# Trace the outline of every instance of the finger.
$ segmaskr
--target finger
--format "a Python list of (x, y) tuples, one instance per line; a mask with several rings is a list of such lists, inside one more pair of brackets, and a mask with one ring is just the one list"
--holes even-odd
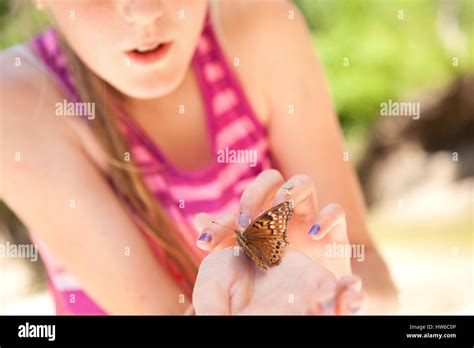
[(310, 308), (310, 314), (317, 315), (351, 314), (354, 314), (364, 307), (366, 299), (365, 293), (361, 291), (361, 280), (358, 276), (352, 275), (342, 277), (336, 285), (326, 282), (324, 286), (317, 289), (318, 293), (313, 300), (313, 304)]
[(346, 290), (336, 296), (337, 307), (336, 312), (337, 314), (348, 315), (353, 315), (361, 312), (365, 306), (366, 300), (366, 295), (364, 291)]
[(258, 214), (262, 212), (272, 199), (277, 189), (283, 184), (284, 180), (280, 172), (274, 169), (270, 169), (261, 172), (244, 190), (241, 197), (240, 204), (238, 225), (241, 230), (245, 229), (251, 221), (251, 218), (258, 216)]
[(323, 285), (317, 288), (317, 294), (313, 297), (312, 302), (309, 309), (309, 314), (314, 315), (331, 315), (335, 314), (336, 307), (336, 285), (331, 282), (325, 282)]
[[(196, 242), (197, 246), (201, 249), (207, 251), (223, 248), (233, 244), (233, 240), (235, 224), (237, 214), (227, 213), (217, 218), (213, 218), (211, 215), (204, 213), (200, 213), (195, 216), (195, 225), (201, 227), (201, 232)], [(215, 224), (211, 221), (217, 222)]]
[(338, 314), (355, 314), (361, 311), (365, 303), (366, 299), (366, 295), (364, 291), (362, 291), (362, 282), (361, 278), (355, 275), (348, 275), (341, 277), (336, 287), (336, 292), (337, 310)]
[(199, 315), (229, 315), (229, 289), (237, 275), (236, 270), (237, 268), (235, 263), (239, 261), (234, 255), (232, 249), (226, 249), (213, 252), (206, 256), (201, 263), (193, 290), (192, 299), (196, 314)]
[(336, 291), (337, 293), (342, 292), (346, 290), (360, 291), (362, 288), (362, 281), (360, 277), (356, 275), (346, 275), (342, 277), (341, 277), (336, 287)]
[(201, 212), (194, 215), (193, 219), (193, 223), (196, 229), (197, 234), (199, 235), (210, 223), (214, 218), (214, 217), (209, 214)]
[(294, 203), (295, 208), (294, 210), (294, 214), (301, 215), (308, 219), (308, 221), (314, 221), (317, 215), (318, 210), (317, 207), (317, 200), (315, 187), (313, 181), (308, 175), (299, 174), (292, 177), (281, 186), (279, 188), (276, 193), (273, 201), (273, 205), (276, 205), (280, 203), (291, 199)]
[(345, 213), (343, 207), (335, 203), (331, 203), (324, 208), (319, 214), (314, 224), (310, 228), (308, 233), (310, 237), (315, 240), (319, 240), (323, 238), (330, 233), (335, 240), (339, 240), (343, 241), (347, 240), (346, 224)]

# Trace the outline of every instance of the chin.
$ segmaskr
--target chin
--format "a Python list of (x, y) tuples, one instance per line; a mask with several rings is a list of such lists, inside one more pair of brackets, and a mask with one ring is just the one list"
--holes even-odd
[(152, 77), (148, 76), (144, 77), (143, 76), (130, 78), (128, 81), (125, 81), (116, 87), (120, 92), (132, 98), (141, 99), (151, 99), (165, 96), (171, 93), (179, 87), (183, 80), (185, 75), (185, 71), (177, 73), (173, 71), (173, 73), (164, 74), (160, 74)]

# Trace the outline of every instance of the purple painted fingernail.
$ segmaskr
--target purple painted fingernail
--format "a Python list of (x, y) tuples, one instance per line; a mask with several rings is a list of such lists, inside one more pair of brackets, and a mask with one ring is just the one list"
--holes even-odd
[(352, 314), (356, 314), (356, 313), (360, 312), (361, 308), (361, 306), (355, 306), (350, 308), (350, 313)]
[(244, 229), (249, 225), (250, 221), (250, 217), (249, 213), (247, 209), (245, 209), (241, 211), (239, 219), (239, 227), (242, 229)]
[(326, 300), (325, 302), (319, 303), (319, 307), (322, 312), (325, 313), (331, 313), (333, 312), (335, 303), (333, 298)]
[(313, 236), (317, 234), (320, 230), (321, 228), (319, 224), (314, 224), (310, 229), (308, 233), (308, 234)]
[(202, 242), (209, 243), (212, 239), (212, 235), (210, 233), (204, 232), (200, 235), (198, 240)]

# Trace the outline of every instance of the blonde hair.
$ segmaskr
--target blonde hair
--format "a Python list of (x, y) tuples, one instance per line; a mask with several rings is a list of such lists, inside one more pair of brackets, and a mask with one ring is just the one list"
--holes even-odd
[[(110, 178), (110, 182), (121, 202), (125, 205), (130, 216), (139, 228), (145, 232), (159, 245), (171, 262), (175, 264), (184, 279), (184, 290), (190, 294), (195, 280), (199, 261), (196, 256), (183, 240), (180, 231), (169, 218), (164, 209), (145, 184), (142, 175), (143, 173), (131, 157), (130, 161), (124, 161), (124, 154), (130, 153), (130, 146), (119, 128), (115, 108), (109, 108), (108, 97), (119, 98), (116, 90), (98, 77), (86, 66), (70, 47), (59, 31), (57, 31), (60, 46), (68, 61), (68, 68), (73, 77), (77, 92), (82, 100), (95, 103), (96, 117), (88, 122), (93, 132), (102, 145), (108, 157)], [(41, 32), (55, 20), (52, 16), (45, 15), (47, 11), (39, 10), (29, 1), (12, 0), (10, 4), (11, 12), (8, 24), (17, 23), (12, 32), (13, 42), (23, 41), (35, 33)]]
[(130, 153), (130, 146), (119, 128), (117, 120), (116, 109), (112, 107), (110, 98), (119, 98), (115, 89), (102, 80), (88, 68), (68, 45), (65, 39), (58, 33), (60, 45), (68, 61), (68, 69), (73, 76), (76, 89), (82, 101), (95, 102), (96, 117), (90, 121), (91, 129), (104, 148), (109, 159), (109, 169), (111, 183), (120, 200), (124, 203), (134, 222), (143, 230), (156, 241), (172, 262), (177, 266), (185, 281), (186, 290), (190, 293), (196, 277), (198, 261), (196, 255), (192, 252), (183, 239), (179, 230), (167, 215), (164, 209), (144, 182), (142, 172), (132, 158), (128, 161), (124, 161), (125, 154)]

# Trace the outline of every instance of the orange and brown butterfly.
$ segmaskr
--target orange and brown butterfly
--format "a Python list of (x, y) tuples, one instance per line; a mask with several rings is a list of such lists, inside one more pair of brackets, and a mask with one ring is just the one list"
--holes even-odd
[(294, 207), (293, 201), (289, 200), (281, 203), (264, 212), (255, 219), (248, 225), (243, 232), (234, 229), (237, 242), (244, 251), (247, 256), (258, 266), (265, 271), (270, 267), (280, 264), (286, 248), (289, 244), (287, 237), (287, 229), (288, 223), (292, 215)]

